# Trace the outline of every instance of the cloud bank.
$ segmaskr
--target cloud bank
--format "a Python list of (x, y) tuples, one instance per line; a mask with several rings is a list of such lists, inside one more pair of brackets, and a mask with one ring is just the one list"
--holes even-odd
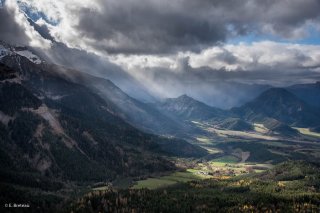
[[(187, 93), (196, 95), (204, 100), (204, 94), (214, 98), (213, 94), (223, 94), (223, 90), (228, 90), (231, 96), (236, 89), (228, 89), (229, 85), (235, 82), (237, 86), (248, 84), (283, 86), (298, 83), (307, 83), (320, 80), (320, 4), (319, 0), (270, 0), (266, 1), (252, 0), (203, 0), (199, 1), (189, 0), (162, 1), (152, 0), (85, 0), (81, 1), (73, 0), (66, 1), (58, 0), (6, 0), (5, 5), (0, 11), (0, 40), (40, 48), (48, 60), (110, 79), (131, 95), (150, 93), (158, 97), (172, 97)], [(142, 88), (138, 92), (135, 88)]]
[(41, 1), (33, 0), (22, 0), (23, 3), (46, 15), (46, 19), (56, 24), (51, 27), (51, 34), (55, 39), (65, 42), (68, 46), (85, 48), (100, 52), (104, 51), (110, 54), (159, 54), (183, 51), (199, 51), (208, 46), (212, 46), (229, 38), (250, 34), (265, 35), (272, 35), (287, 39), (296, 39), (308, 36), (310, 28), (319, 28), (320, 10), (320, 2), (316, 0), (293, 0), (289, 1), (283, 0), (270, 0), (266, 1), (250, 0), (239, 1), (235, 0), (222, 1), (218, 0), (204, 0), (200, 1), (188, 0), (178, 0), (174, 1), (168, 0), (159, 1), (155, 0), (89, 0), (79, 1), (73, 0), (69, 1), (45, 0)]

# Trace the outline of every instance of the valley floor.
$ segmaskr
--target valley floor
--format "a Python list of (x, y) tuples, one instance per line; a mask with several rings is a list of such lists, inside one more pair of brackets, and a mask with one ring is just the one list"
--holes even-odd
[(320, 156), (320, 146), (318, 135), (315, 135), (304, 129), (298, 129), (302, 134), (306, 133), (307, 137), (289, 139), (278, 136), (268, 136), (263, 126), (257, 124), (254, 132), (229, 131), (210, 128), (205, 124), (197, 123), (202, 128), (207, 130), (208, 134), (200, 135), (193, 135), (194, 140), (188, 140), (194, 144), (200, 146), (208, 151), (208, 155), (198, 158), (169, 158), (181, 170), (161, 176), (152, 176), (142, 179), (132, 179), (124, 181), (120, 181), (101, 187), (93, 187), (90, 192), (70, 204), (69, 209), (75, 212), (84, 212), (88, 211), (95, 212), (103, 211), (108, 212), (120, 211), (139, 212), (320, 212), (320, 165), (318, 164)]
[[(300, 161), (282, 163), (270, 169), (263, 171), (257, 170), (245, 175), (231, 176), (226, 174), (214, 177), (201, 173), (197, 170), (188, 170), (184, 172), (176, 172), (168, 176), (157, 178), (152, 178), (139, 182), (130, 189), (118, 189), (111, 187), (91, 191), (74, 202), (68, 207), (68, 211), (77, 212), (190, 212), (318, 212), (320, 209), (320, 181), (319, 183), (320, 174), (319, 165), (310, 164)], [(216, 162), (212, 164), (223, 168), (229, 166), (224, 163)], [(265, 168), (271, 165), (257, 165)]]

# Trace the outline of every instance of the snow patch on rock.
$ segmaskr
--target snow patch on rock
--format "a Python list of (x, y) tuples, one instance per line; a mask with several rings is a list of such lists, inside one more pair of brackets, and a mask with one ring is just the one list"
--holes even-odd
[(2, 45), (0, 43), (0, 60), (4, 57), (10, 54), (10, 51)]
[(42, 60), (36, 55), (29, 50), (28, 49), (27, 47), (14, 47), (9, 45), (5, 43), (0, 41), (0, 61), (3, 57), (8, 56), (13, 56), (17, 55), (22, 56), (26, 58), (33, 63), (37, 64), (41, 64), (42, 62)]
[(17, 54), (21, 56), (25, 57), (32, 62), (36, 64), (41, 64), (42, 60), (41, 62), (41, 59), (30, 51), (28, 50), (24, 50), (22, 51), (16, 51)]

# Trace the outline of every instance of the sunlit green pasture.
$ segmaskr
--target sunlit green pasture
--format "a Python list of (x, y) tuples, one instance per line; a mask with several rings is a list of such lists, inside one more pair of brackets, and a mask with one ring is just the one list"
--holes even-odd
[(310, 131), (310, 129), (308, 128), (293, 128), (297, 130), (302, 134), (315, 137), (320, 137), (320, 133)]
[(157, 178), (149, 178), (145, 180), (138, 181), (132, 188), (135, 189), (139, 189), (143, 188), (154, 189), (167, 187), (178, 183), (183, 183), (194, 180), (198, 180), (207, 178), (206, 176), (199, 173), (199, 170), (193, 169), (188, 169), (187, 171), (183, 172), (176, 172), (171, 174), (171, 175), (159, 177)]

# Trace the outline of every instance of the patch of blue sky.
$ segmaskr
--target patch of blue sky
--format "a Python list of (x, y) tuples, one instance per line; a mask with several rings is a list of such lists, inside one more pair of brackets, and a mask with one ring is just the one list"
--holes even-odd
[(296, 43), (303, 44), (316, 45), (320, 45), (320, 31), (312, 27), (309, 27), (308, 31), (308, 35), (307, 37), (296, 41)]
[(54, 20), (50, 18), (47, 17), (43, 12), (39, 11), (38, 12), (35, 8), (29, 7), (29, 5), (19, 2), (18, 1), (19, 5), (19, 9), (25, 13), (31, 20), (35, 22), (42, 18), (44, 21), (51, 25), (55, 26), (59, 24), (59, 20)]
[(234, 45), (242, 43), (251, 44), (255, 42), (268, 41), (270, 41), (282, 43), (301, 44), (312, 45), (320, 45), (320, 31), (313, 27), (309, 27), (305, 30), (307, 30), (306, 35), (304, 38), (296, 39), (287, 39), (279, 36), (271, 35), (265, 35), (253, 33), (251, 33), (244, 35), (230, 37), (226, 42), (228, 44), (234, 44)]

